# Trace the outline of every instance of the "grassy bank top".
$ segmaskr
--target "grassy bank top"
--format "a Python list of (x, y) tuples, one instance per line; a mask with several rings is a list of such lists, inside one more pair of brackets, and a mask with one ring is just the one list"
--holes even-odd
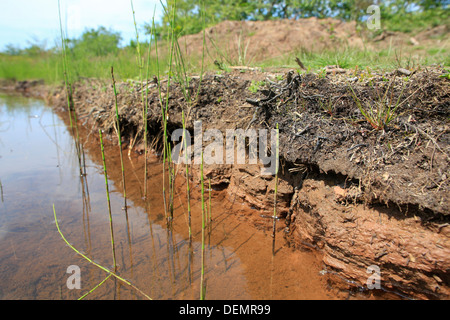
[[(218, 6), (203, 0), (203, 11), (190, 0), (178, 0), (175, 5), (169, 0), (161, 23), (143, 26), (149, 34), (140, 34), (137, 41), (131, 41), (127, 46), (120, 46), (121, 36), (119, 32), (102, 27), (86, 30), (79, 39), (65, 39), (69, 76), (72, 82), (82, 78), (110, 79), (110, 69), (113, 65), (118, 80), (139, 79), (143, 70), (143, 66), (148, 60), (150, 76), (168, 74), (170, 67), (170, 38), (173, 33), (178, 46), (178, 59), (182, 59), (184, 72), (188, 74), (198, 74), (203, 70), (225, 72), (234, 66), (273, 69), (293, 68), (320, 73), (324, 72), (324, 67), (332, 65), (347, 69), (363, 69), (372, 70), (401, 68), (412, 69), (421, 66), (438, 65), (450, 67), (448, 31), (450, 27), (447, 5), (441, 1), (393, 1), (389, 6), (381, 4), (381, 27), (372, 31), (367, 28), (367, 13), (363, 10), (366, 6), (344, 8), (349, 1), (342, 2), (343, 8), (334, 6), (333, 2), (327, 6), (308, 7), (301, 1), (293, 1), (300, 11), (280, 11), (280, 5), (286, 1), (262, 1), (266, 6), (277, 3), (271, 12), (265, 7), (253, 7), (246, 1), (225, 2), (222, 13), (213, 15)], [(64, 82), (64, 73), (60, 47), (48, 48), (36, 42), (23, 50), (10, 44), (0, 55), (0, 78), (19, 80), (41, 79), (50, 84)]]

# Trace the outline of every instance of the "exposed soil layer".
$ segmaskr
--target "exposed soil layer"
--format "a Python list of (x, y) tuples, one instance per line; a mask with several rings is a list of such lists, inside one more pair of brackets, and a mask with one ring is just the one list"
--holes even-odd
[[(180, 85), (171, 81), (168, 100), (168, 132), (182, 128), (182, 110), (186, 113), (187, 127), (193, 137), (194, 121), (201, 120), (203, 130), (213, 128), (225, 133), (227, 129), (274, 129), (278, 123), (280, 131), (280, 167), (277, 197), (278, 226), (284, 230), (286, 244), (301, 250), (313, 250), (321, 254), (329, 274), (334, 275), (337, 284), (353, 285), (357, 288), (366, 287), (369, 265), (380, 268), (382, 289), (394, 291), (408, 297), (447, 300), (450, 296), (450, 201), (449, 197), (450, 173), (450, 81), (444, 70), (438, 67), (393, 70), (385, 73), (342, 69), (338, 66), (329, 66), (320, 73), (299, 74), (296, 70), (265, 73), (249, 68), (234, 69), (230, 72), (206, 73), (202, 78), (193, 76), (187, 91), (192, 97), (199, 93), (198, 98), (188, 101)], [(383, 33), (370, 42), (349, 23), (342, 23), (332, 19), (319, 20), (312, 18), (300, 21), (240, 22), (225, 22), (206, 30), (208, 58), (221, 62), (238, 64), (264, 60), (297, 50), (315, 50), (339, 46), (388, 48), (435, 44), (448, 31), (445, 25), (410, 36), (399, 33)], [(274, 176), (261, 176), (259, 165), (207, 165), (204, 170), (214, 186), (246, 201), (254, 210), (246, 219), (262, 228), (268, 228), (267, 216), (273, 214), (275, 182)], [(84, 78), (73, 86), (73, 100), (79, 124), (96, 134), (100, 128), (114, 140), (114, 96), (111, 83)], [(130, 152), (144, 153), (143, 107), (140, 82), (117, 83), (120, 124), (124, 143)], [(168, 80), (156, 78), (145, 85), (148, 89), (148, 141), (154, 153), (160, 150), (162, 141), (161, 102), (165, 103)], [(67, 111), (67, 102), (64, 86), (49, 88), (38, 81), (1, 84), (4, 90), (45, 98), (56, 108)], [(200, 54), (203, 38), (200, 34), (185, 37), (179, 41), (188, 54)], [(198, 167), (192, 166), (193, 178), (199, 180)]]
[(384, 31), (380, 34), (371, 33), (365, 26), (358, 27), (355, 22), (345, 22), (332, 18), (320, 19), (313, 17), (307, 19), (289, 20), (257, 21), (225, 21), (206, 29), (205, 38), (202, 33), (182, 37), (179, 41), (186, 55), (202, 56), (204, 38), (206, 47), (206, 58), (227, 64), (240, 65), (285, 57), (287, 54), (303, 52), (319, 52), (324, 49), (344, 52), (347, 48), (364, 50), (397, 50), (399, 55), (408, 54), (411, 48), (415, 50), (412, 58), (427, 54), (426, 49), (437, 47), (448, 50), (450, 43), (445, 36), (449, 31), (449, 26), (443, 25), (416, 32), (415, 34), (407, 34), (400, 32)]
[[(321, 252), (331, 274), (360, 286), (365, 286), (369, 275), (367, 268), (374, 265), (380, 267), (382, 284), (384, 290), (394, 290), (410, 297), (447, 299), (450, 292), (449, 158), (450, 150), (449, 104), (450, 100), (449, 82), (440, 68), (425, 68), (412, 71), (406, 80), (402, 70), (384, 74), (366, 74), (349, 70), (324, 76), (292, 72), (276, 74), (248, 70), (221, 74), (208, 73), (204, 75), (197, 100), (187, 103), (180, 86), (172, 82), (170, 89), (168, 133), (182, 127), (181, 110), (186, 112), (187, 128), (193, 134), (195, 121), (201, 120), (203, 129), (214, 128), (223, 132), (227, 129), (275, 128), (278, 123), (280, 130), (280, 168), (277, 201), (278, 215), (285, 222), (277, 224), (285, 229), (285, 240), (293, 247)], [(273, 176), (261, 176), (259, 165), (210, 165), (205, 168), (205, 175), (212, 178), (212, 184), (244, 200), (255, 209), (248, 221), (268, 227), (264, 217), (273, 213), (275, 180)], [(114, 139), (114, 97), (111, 84), (86, 79), (74, 85), (74, 103), (79, 123), (95, 132), (100, 128)], [(118, 83), (118, 101), (121, 129), (125, 144), (130, 151), (143, 153), (143, 125), (141, 88), (137, 82)], [(149, 140), (154, 152), (158, 152), (161, 142), (161, 109), (158, 85), (166, 92), (167, 80), (148, 84)], [(43, 91), (53, 107), (68, 109), (64, 88), (49, 89), (37, 83), (23, 82), (9, 87), (34, 95)], [(371, 108), (375, 111), (392, 103), (391, 107), (396, 109), (391, 121), (378, 128), (364, 117), (357, 105), (359, 101), (367, 111)], [(254, 94), (249, 89), (253, 80), (264, 81)], [(199, 77), (191, 80), (191, 93), (197, 92)], [(199, 177), (195, 165), (191, 170)]]
[[(367, 266), (380, 266), (383, 286), (413, 296), (432, 298), (447, 298), (449, 293), (449, 183), (449, 82), (439, 69), (415, 70), (408, 80), (389, 74), (367, 76), (349, 72), (329, 75), (322, 78), (314, 74), (301, 75), (294, 73), (279, 75), (249, 71), (218, 75), (209, 73), (204, 76), (198, 99), (195, 103), (187, 103), (178, 85), (171, 84), (169, 101), (169, 132), (181, 126), (181, 109), (187, 113), (187, 128), (193, 133), (193, 121), (202, 120), (203, 129), (212, 128), (222, 130), (244, 128), (274, 128), (277, 122), (280, 129), (280, 152), (281, 164), (277, 206), (280, 216), (285, 218), (286, 239), (292, 246), (317, 250), (323, 254), (323, 260), (333, 273), (364, 286), (368, 277)], [(248, 219), (266, 226), (266, 221), (261, 222), (261, 215), (273, 211), (274, 178), (270, 176), (261, 177), (259, 167), (246, 165), (218, 165), (206, 167), (206, 175), (212, 177), (212, 183), (247, 201), (255, 209), (255, 216)], [(86, 80), (74, 85), (74, 102), (79, 122), (95, 132), (100, 128), (114, 137), (114, 98), (111, 85), (92, 80)], [(119, 112), (124, 140), (131, 150), (143, 153), (142, 99), (137, 83), (123, 83), (118, 85)], [(394, 101), (401, 101), (393, 119), (383, 130), (376, 130), (362, 115), (356, 104), (358, 100), (378, 108), (377, 103), (385, 93)], [(161, 113), (157, 83), (148, 84), (149, 118), (148, 126), (153, 147), (157, 150), (161, 134)], [(62, 87), (47, 93), (48, 88), (42, 87), (52, 105), (66, 109), (66, 97)], [(16, 90), (35, 95), (39, 92), (39, 83), (15, 83)], [(253, 79), (266, 80), (256, 93), (250, 93), (249, 88)], [(199, 80), (193, 78), (192, 91), (196, 90)], [(162, 92), (166, 91), (166, 81), (161, 81)]]

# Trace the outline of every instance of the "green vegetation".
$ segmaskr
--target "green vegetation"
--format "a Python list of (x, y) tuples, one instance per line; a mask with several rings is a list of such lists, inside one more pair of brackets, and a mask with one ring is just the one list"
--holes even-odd
[[(51, 84), (64, 82), (62, 69), (68, 68), (71, 72), (67, 81), (72, 83), (81, 77), (97, 78), (107, 81), (110, 77), (110, 67), (114, 65), (116, 80), (123, 81), (129, 79), (143, 79), (143, 61), (147, 61), (147, 75), (155, 75), (172, 74), (175, 80), (189, 87), (189, 72), (201, 73), (201, 70), (217, 70), (217, 64), (204, 60), (205, 56), (182, 56), (177, 39), (182, 35), (195, 33), (224, 20), (268, 20), (272, 19), (316, 17), (320, 18), (331, 17), (347, 21), (355, 20), (363, 24), (369, 15), (366, 11), (372, 1), (360, 0), (330, 1), (326, 0), (309, 1), (299, 0), (267, 0), (255, 1), (241, 0), (235, 1), (227, 0), (221, 1), (205, 0), (201, 5), (195, 0), (177, 0), (168, 0), (160, 23), (150, 22), (144, 26), (149, 36), (149, 40), (141, 43), (138, 37), (125, 46), (119, 46), (122, 39), (120, 32), (100, 27), (96, 29), (87, 29), (78, 39), (64, 39), (62, 47), (47, 48), (36, 39), (27, 48), (21, 49), (10, 43), (0, 54), (0, 78), (20, 80), (42, 79)], [(415, 66), (439, 63), (450, 66), (450, 58), (447, 52), (441, 48), (415, 48), (408, 52), (393, 48), (382, 49), (378, 51), (350, 48), (328, 49), (321, 52), (310, 52), (299, 48), (297, 52), (260, 62), (254, 62), (247, 54), (247, 42), (239, 36), (239, 52), (236, 59), (224, 56), (217, 43), (213, 43), (208, 53), (215, 55), (227, 64), (222, 66), (223, 70), (232, 65), (250, 65), (264, 68), (269, 67), (284, 66), (295, 67), (294, 57), (299, 57), (304, 64), (313, 71), (330, 64), (337, 64), (343, 68), (368, 67), (376, 69), (403, 66), (408, 63)], [(449, 0), (393, 0), (380, 3), (381, 29), (371, 33), (375, 37), (385, 30), (408, 32), (414, 35), (417, 31), (440, 25), (450, 26)], [(151, 55), (151, 41), (160, 48), (157, 56)], [(62, 49), (67, 58), (68, 66), (63, 66), (60, 57)], [(139, 69), (134, 63), (137, 51), (139, 56)], [(177, 67), (171, 71), (173, 62)]]
[(255, 93), (259, 91), (265, 84), (265, 81), (256, 81), (252, 80), (250, 85), (248, 89), (251, 93)]
[(67, 41), (67, 47), (77, 56), (85, 55), (92, 56), (106, 56), (112, 54), (117, 54), (119, 50), (118, 46), (121, 40), (120, 33), (109, 30), (101, 26), (97, 29), (89, 29), (85, 31), (82, 35), (80, 39), (73, 39)]
[(112, 66), (111, 68), (111, 75), (113, 87), (115, 106), (115, 110), (116, 118), (115, 125), (117, 134), (119, 150), (121, 163), (122, 181), (123, 186), (124, 208), (125, 212), (127, 209), (127, 202), (126, 189), (125, 174), (123, 156), (122, 138), (120, 125), (119, 112), (117, 98), (117, 93), (115, 80), (114, 75), (114, 70)]
[(200, 288), (200, 300), (205, 300), (205, 291), (206, 289), (204, 277), (205, 273), (205, 227), (206, 213), (205, 209), (204, 186), (204, 167), (203, 150), (201, 153), (201, 163), (200, 167), (201, 175), (201, 203), (202, 213), (201, 217), (202, 221), (202, 227), (201, 236), (202, 234), (201, 243), (201, 267)]
[(118, 271), (117, 270), (115, 247), (114, 238), (113, 225), (111, 208), (110, 197), (108, 179), (106, 165), (105, 155), (104, 150), (104, 146), (102, 136), (102, 132), (100, 128), (99, 131), (101, 149), (103, 165), (105, 180), (106, 193), (108, 208), (109, 218), (110, 230), (111, 240), (112, 252), (113, 262), (114, 272)]
[[(432, 7), (414, 12), (403, 11), (399, 11), (395, 13), (382, 13), (381, 16), (383, 22), (382, 25), (383, 29), (393, 31), (405, 32), (412, 33), (432, 27), (443, 25), (450, 26), (450, 19), (449, 8), (443, 8), (441, 5), (436, 7)], [(446, 1), (436, 1), (442, 4)]]
[(383, 130), (398, 116), (397, 109), (411, 97), (417, 90), (408, 97), (402, 100), (403, 96), (403, 92), (406, 86), (406, 82), (403, 83), (401, 92), (398, 98), (394, 99), (390, 91), (393, 80), (389, 82), (383, 95), (380, 95), (378, 91), (376, 100), (368, 102), (362, 102), (357, 96), (353, 88), (349, 85), (352, 97), (361, 113), (369, 124), (376, 130)]
[[(277, 0), (252, 2), (245, 0), (203, 1), (201, 7), (193, 0), (168, 0), (165, 6), (162, 24), (156, 25), (153, 18), (151, 26), (147, 26), (150, 35), (148, 43), (141, 43), (135, 19), (136, 41), (125, 47), (118, 47), (121, 39), (120, 33), (103, 28), (86, 30), (79, 39), (65, 39), (61, 26), (61, 47), (48, 50), (35, 45), (23, 51), (10, 45), (0, 56), (0, 78), (13, 78), (19, 80), (34, 78), (42, 78), (49, 83), (64, 82), (67, 91), (69, 116), (73, 112), (75, 125), (76, 115), (71, 99), (71, 84), (81, 77), (93, 77), (101, 79), (112, 79), (115, 107), (115, 123), (120, 150), (124, 199), (126, 208), (126, 194), (119, 112), (117, 103), (116, 78), (123, 80), (130, 78), (139, 80), (142, 103), (142, 124), (145, 146), (144, 158), (147, 156), (147, 136), (148, 104), (147, 85), (151, 74), (156, 75), (160, 101), (163, 137), (162, 168), (163, 174), (162, 193), (168, 230), (173, 219), (174, 201), (175, 165), (172, 161), (171, 147), (168, 135), (168, 113), (171, 81), (179, 82), (187, 104), (187, 116), (199, 95), (203, 72), (207, 68), (216, 69), (217, 64), (205, 65), (205, 28), (209, 25), (227, 19), (241, 19), (262, 20), (282, 18), (297, 18), (315, 16), (321, 18), (330, 16), (346, 20), (362, 21), (366, 17), (365, 10), (371, 2), (362, 0), (328, 1)], [(427, 48), (429, 54), (436, 58), (418, 61), (389, 48), (385, 51), (375, 52), (367, 50), (344, 48), (316, 52), (300, 51), (260, 63), (260, 67), (290, 65), (296, 58), (307, 66), (307, 71), (320, 69), (328, 65), (338, 65), (342, 68), (356, 68), (365, 68), (370, 77), (371, 68), (400, 67), (445, 60), (448, 65), (447, 54), (438, 48)], [(403, 28), (411, 32), (416, 29), (399, 23), (401, 16), (410, 14), (421, 19), (415, 26), (432, 26), (447, 19), (443, 13), (447, 8), (443, 1), (422, 0), (410, 1), (394, 0), (382, 5), (382, 17), (386, 17), (386, 25), (392, 29)], [(358, 98), (351, 87), (352, 96), (362, 114), (374, 129), (382, 130), (397, 116), (397, 110), (408, 98), (401, 101), (403, 90), (397, 99), (391, 99), (389, 83), (385, 92), (372, 104), (366, 104)], [(90, 294), (112, 276), (135, 289), (143, 295), (149, 297), (130, 283), (116, 274), (117, 269), (112, 216), (102, 131), (99, 130), (107, 199), (114, 270), (109, 270), (96, 263), (68, 243), (59, 228), (54, 205), (53, 211), (57, 229), (63, 240), (79, 255), (108, 274), (106, 278), (83, 296)], [(206, 265), (205, 244), (205, 233), (206, 223), (211, 227), (211, 181), (209, 178), (209, 206), (206, 212), (203, 151), (200, 168), (201, 206), (201, 248), (200, 299), (204, 301), (206, 292), (205, 269)], [(203, 30), (203, 49), (200, 67), (196, 57), (185, 57), (178, 42), (180, 36)], [(183, 140), (186, 159), (186, 186), (187, 190), (189, 238), (190, 246), (192, 240), (189, 172), (185, 110), (182, 110)], [(272, 256), (275, 256), (275, 241), (277, 217), (279, 134), (277, 123), (276, 148), (276, 171), (274, 183), (274, 204), (272, 232)], [(239, 37), (239, 52), (237, 60), (223, 59), (230, 64), (249, 64), (243, 39)], [(190, 68), (200, 73), (200, 85), (195, 93), (190, 91)], [(266, 81), (252, 81), (248, 91), (255, 92), (265, 85)], [(330, 100), (321, 105), (325, 112), (333, 115), (334, 106)], [(145, 186), (144, 196), (147, 197), (147, 167), (145, 162), (144, 176)], [(162, 92), (161, 77), (167, 76), (166, 93)], [(165, 176), (168, 168), (168, 199), (167, 201)], [(79, 162), (81, 158), (81, 147), (78, 151)], [(439, 13), (436, 18), (431, 12)], [(131, 4), (134, 19), (133, 0)], [(143, 72), (146, 66), (145, 79)]]
[(190, 245), (192, 242), (192, 237), (191, 218), (191, 205), (190, 198), (189, 169), (189, 165), (190, 161), (189, 156), (187, 151), (188, 149), (187, 139), (186, 134), (186, 125), (184, 111), (182, 111), (182, 116), (183, 134), (184, 152), (185, 156), (186, 172), (186, 186), (187, 204), (188, 218), (189, 240)]
[(80, 297), (80, 299), (84, 298), (88, 294), (92, 292), (107, 280), (111, 275), (117, 279), (135, 290), (147, 299), (152, 300), (148, 295), (135, 286), (129, 281), (121, 277), (114, 272), (99, 264), (94, 261), (77, 249), (71, 244), (67, 240), (61, 230), (59, 225), (54, 204), (53, 205), (53, 210), (55, 223), (59, 234), (63, 240), (70, 248), (87, 261), (101, 270), (107, 273), (109, 275), (86, 294)]
[[(177, 0), (177, 19), (175, 23), (175, 32), (182, 34), (200, 33), (202, 27), (199, 23), (202, 13), (206, 14), (206, 25), (211, 26), (226, 20), (251, 20), (256, 21), (280, 19), (295, 19), (313, 17), (324, 18), (331, 17), (348, 21), (363, 22), (368, 17), (367, 8), (375, 2), (371, 0), (313, 0), (261, 0), (257, 1), (243, 0), (224, 0), (220, 1), (210, 0), (204, 0), (205, 10), (199, 10), (198, 0)], [(448, 0), (392, 0), (390, 1), (379, 1), (381, 18), (387, 30), (406, 31), (411, 31), (445, 23), (449, 24)], [(169, 15), (164, 14), (161, 24), (157, 25), (156, 32), (158, 36), (163, 37), (171, 20)], [(169, 0), (168, 3), (172, 3), (176, 0)], [(152, 28), (148, 24), (147, 29)]]
[(276, 231), (277, 209), (277, 201), (278, 185), (278, 181), (279, 159), (279, 131), (278, 122), (276, 125), (276, 146), (275, 151), (274, 149), (276, 155), (275, 158), (276, 164), (275, 175), (275, 179), (274, 200), (274, 210), (272, 220), (273, 218), (273, 226), (272, 235), (273, 239), (272, 246), (272, 256), (276, 255), (275, 254), (275, 241)]

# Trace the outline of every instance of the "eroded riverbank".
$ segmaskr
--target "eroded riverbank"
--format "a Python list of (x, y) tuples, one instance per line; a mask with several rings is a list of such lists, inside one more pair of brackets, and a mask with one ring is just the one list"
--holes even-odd
[[(214, 128), (223, 132), (227, 129), (273, 128), (277, 122), (280, 127), (280, 150), (281, 164), (277, 206), (281, 220), (278, 224), (278, 244), (295, 249), (295, 255), (307, 250), (315, 253), (323, 265), (319, 271), (335, 284), (364, 288), (369, 275), (367, 267), (379, 266), (383, 288), (409, 297), (447, 299), (449, 290), (449, 235), (448, 231), (449, 139), (449, 92), (448, 81), (439, 69), (416, 70), (407, 79), (395, 72), (369, 76), (362, 73), (331, 74), (323, 78), (316, 75), (270, 74), (249, 71), (218, 75), (210, 73), (204, 77), (198, 101), (188, 105), (179, 87), (173, 84), (169, 92), (169, 132), (182, 127), (181, 110), (187, 114), (187, 128), (193, 133), (194, 121), (201, 120), (205, 129)], [(241, 202), (246, 209), (241, 212), (230, 207), (226, 214), (249, 222), (268, 236), (272, 221), (263, 217), (273, 213), (274, 178), (259, 176), (259, 166), (237, 165), (214, 165), (204, 168), (214, 188), (219, 189), (232, 203)], [(74, 100), (80, 125), (93, 134), (100, 128), (111, 135), (114, 145), (114, 98), (110, 84), (86, 79), (74, 86)], [(142, 108), (139, 84), (131, 82), (119, 84), (119, 110), (125, 146), (142, 158)], [(362, 103), (382, 102), (376, 92), (400, 103), (395, 118), (384, 130), (375, 129), (361, 114), (356, 105), (357, 98)], [(158, 84), (165, 90), (165, 81), (146, 84), (149, 90), (149, 140), (156, 152), (160, 143), (161, 123)], [(64, 91), (56, 89), (46, 95), (51, 105), (64, 111), (66, 104)], [(301, 264), (292, 264), (292, 281), (302, 278)], [(192, 166), (192, 184), (199, 185), (198, 168)], [(255, 93), (248, 91), (253, 81), (264, 81)], [(193, 79), (192, 90), (197, 88), (199, 79)], [(349, 82), (356, 94), (352, 95)]]
[[(111, 268), (112, 262), (110, 251), (108, 219), (101, 153), (98, 137), (80, 126), (79, 134), (84, 155), (80, 165), (74, 145), (74, 137), (66, 114), (58, 115), (41, 101), (26, 98), (5, 96), (2, 100), (2, 117), (1, 180), (2, 184), (0, 256), (2, 285), (0, 293), (1, 299), (76, 299), (99, 283), (106, 274), (83, 259), (64, 244), (55, 227), (52, 210), (54, 204), (61, 229), (70, 243), (100, 265)], [(201, 218), (200, 186), (192, 183), (192, 223), (193, 242), (189, 241), (187, 222), (185, 187), (181, 176), (177, 178), (173, 223), (169, 229), (166, 224), (162, 192), (162, 162), (156, 155), (148, 158), (148, 198), (143, 198), (144, 161), (141, 155), (132, 152), (125, 160), (128, 208), (123, 210), (123, 191), (119, 156), (116, 144), (106, 139), (105, 144), (114, 230), (119, 275), (127, 279), (153, 299), (199, 299)], [(293, 252), (280, 240), (276, 246), (277, 254), (274, 260), (271, 255), (272, 241), (270, 234), (248, 224), (245, 217), (251, 215), (251, 209), (239, 199), (230, 197), (226, 191), (213, 188), (211, 192), (211, 222), (208, 226), (206, 254), (206, 299), (343, 299), (347, 293), (329, 287), (325, 278), (318, 273), (322, 267), (320, 260), (311, 252)], [(87, 296), (87, 299), (143, 299), (139, 293), (119, 282), (111, 279)], [(66, 272), (69, 266), (78, 266), (81, 272), (81, 289), (69, 289), (66, 282), (71, 274)]]

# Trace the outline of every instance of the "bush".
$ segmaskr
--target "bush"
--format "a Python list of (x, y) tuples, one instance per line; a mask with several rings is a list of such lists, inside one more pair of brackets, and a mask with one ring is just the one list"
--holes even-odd
[(68, 46), (75, 55), (90, 56), (105, 56), (112, 53), (115, 54), (119, 51), (119, 44), (122, 38), (119, 32), (114, 32), (109, 30), (102, 26), (100, 26), (97, 30), (93, 29), (89, 29), (85, 31), (79, 39), (68, 40)]

